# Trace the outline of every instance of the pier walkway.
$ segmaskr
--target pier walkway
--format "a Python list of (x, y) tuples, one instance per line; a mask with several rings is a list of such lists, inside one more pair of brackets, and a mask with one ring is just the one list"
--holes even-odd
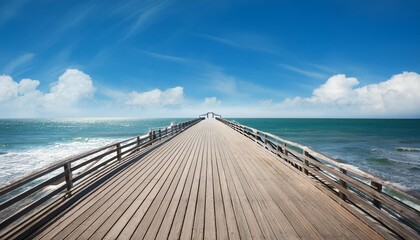
[(204, 120), (183, 132), (112, 178), (41, 227), (31, 236), (37, 239), (117, 239), (156, 239), (204, 239), (296, 239), (380, 239), (382, 236), (314, 186), (314, 182), (305, 177), (303, 173), (283, 163), (263, 148), (217, 120)]

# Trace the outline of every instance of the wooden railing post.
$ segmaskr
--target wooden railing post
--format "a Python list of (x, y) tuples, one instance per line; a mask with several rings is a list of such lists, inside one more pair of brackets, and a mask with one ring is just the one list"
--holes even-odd
[[(381, 191), (382, 193), (382, 184), (378, 183), (374, 181), (371, 181), (371, 185), (376, 191), (380, 193)], [(375, 207), (379, 208), (383, 207), (380, 205), (382, 205), (380, 201), (379, 201), (373, 197), (371, 198), (373, 198), (372, 202)]]
[[(344, 188), (347, 188), (347, 184), (344, 180), (340, 178), (339, 180), (339, 184)], [(339, 196), (342, 200), (346, 200), (346, 196), (344, 192), (339, 190)], [(346, 170), (342, 168), (340, 168), (340, 172), (344, 173), (342, 174), (347, 174), (347, 170)]]
[(268, 141), (268, 137), (267, 134), (264, 134), (264, 142), (265, 148), (269, 149), (268, 148), (267, 145)]
[(161, 140), (161, 129), (159, 129), (159, 140)]
[(276, 149), (278, 157), (279, 156), (280, 156), (281, 151), (282, 153), (281, 149), (280, 144), (277, 143)]
[[(309, 167), (309, 162), (305, 157), (304, 162), (305, 168), (304, 167), (304, 172), (307, 176), (309, 173), (308, 169)], [(306, 157), (309, 157), (309, 153), (305, 150), (303, 150), (303, 155)]]
[(119, 142), (116, 146), (117, 148), (117, 157), (118, 161), (121, 161), (121, 146)]
[(284, 153), (287, 157), (288, 156), (287, 145), (288, 144), (284, 143)]
[(64, 171), (66, 172), (65, 177), (67, 189), (69, 192), (73, 186), (73, 176), (71, 168), (71, 163), (68, 163), (64, 164)]

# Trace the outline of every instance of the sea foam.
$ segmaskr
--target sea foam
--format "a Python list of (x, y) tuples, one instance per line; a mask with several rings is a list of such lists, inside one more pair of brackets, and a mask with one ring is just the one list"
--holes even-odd
[(98, 138), (76, 138), (71, 142), (63, 142), (51, 144), (43, 147), (35, 147), (20, 151), (10, 151), (4, 154), (0, 155), (0, 184), (4, 184), (14, 180), (15, 179), (26, 175), (36, 170), (63, 159), (73, 155), (104, 146), (112, 143), (118, 141), (118, 139)]
[(395, 150), (402, 152), (420, 152), (420, 148), (416, 148), (404, 147), (396, 147)]

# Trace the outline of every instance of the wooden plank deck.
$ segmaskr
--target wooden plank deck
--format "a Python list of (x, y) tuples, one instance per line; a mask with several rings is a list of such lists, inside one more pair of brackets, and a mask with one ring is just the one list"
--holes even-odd
[(40, 228), (31, 237), (38, 239), (177, 239), (301, 239), (380, 239), (385, 238), (317, 188), (314, 183), (301, 172), (287, 165), (258, 145), (216, 120), (204, 120), (167, 142), (101, 185), (94, 191), (77, 201), (69, 208)]

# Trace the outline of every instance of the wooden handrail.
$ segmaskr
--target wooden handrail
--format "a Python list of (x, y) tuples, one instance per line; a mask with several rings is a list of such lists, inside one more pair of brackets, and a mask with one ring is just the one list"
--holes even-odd
[[(7, 227), (16, 220), (22, 217), (51, 198), (56, 196), (64, 191), (65, 195), (61, 196), (65, 198), (67, 194), (71, 195), (71, 191), (75, 183), (82, 184), (86, 177), (101, 171), (105, 167), (111, 164), (118, 164), (133, 153), (162, 139), (181, 132), (193, 125), (202, 120), (202, 118), (199, 118), (183, 122), (167, 127), (151, 130), (148, 135), (138, 136), (114, 143), (73, 156), (64, 159), (54, 163), (20, 178), (6, 185), (0, 187), (0, 210), (1, 214), (0, 221), (0, 231)], [(51, 185), (58, 185), (57, 188), (47, 193), (41, 193), (44, 188)], [(11, 214), (6, 216), (4, 210), (12, 209)], [(74, 175), (75, 170), (80, 170), (80, 174)], [(89, 163), (98, 164), (97, 166), (89, 165)], [(85, 172), (82, 168), (90, 167)], [(63, 171), (56, 173), (61, 168)], [(34, 181), (40, 182), (37, 185)]]
[(387, 226), (393, 231), (404, 238), (409, 238), (416, 236), (412, 231), (420, 233), (420, 212), (407, 204), (383, 191), (383, 188), (394, 192), (415, 204), (420, 205), (420, 200), (406, 193), (377, 177), (336, 161), (332, 158), (313, 149), (291, 141), (286, 140), (270, 133), (265, 132), (231, 121), (224, 119), (216, 119), (232, 128), (238, 132), (254, 141), (279, 157), (305, 173), (322, 181), (321, 182), (327, 181), (332, 191), (343, 200), (353, 204)]

